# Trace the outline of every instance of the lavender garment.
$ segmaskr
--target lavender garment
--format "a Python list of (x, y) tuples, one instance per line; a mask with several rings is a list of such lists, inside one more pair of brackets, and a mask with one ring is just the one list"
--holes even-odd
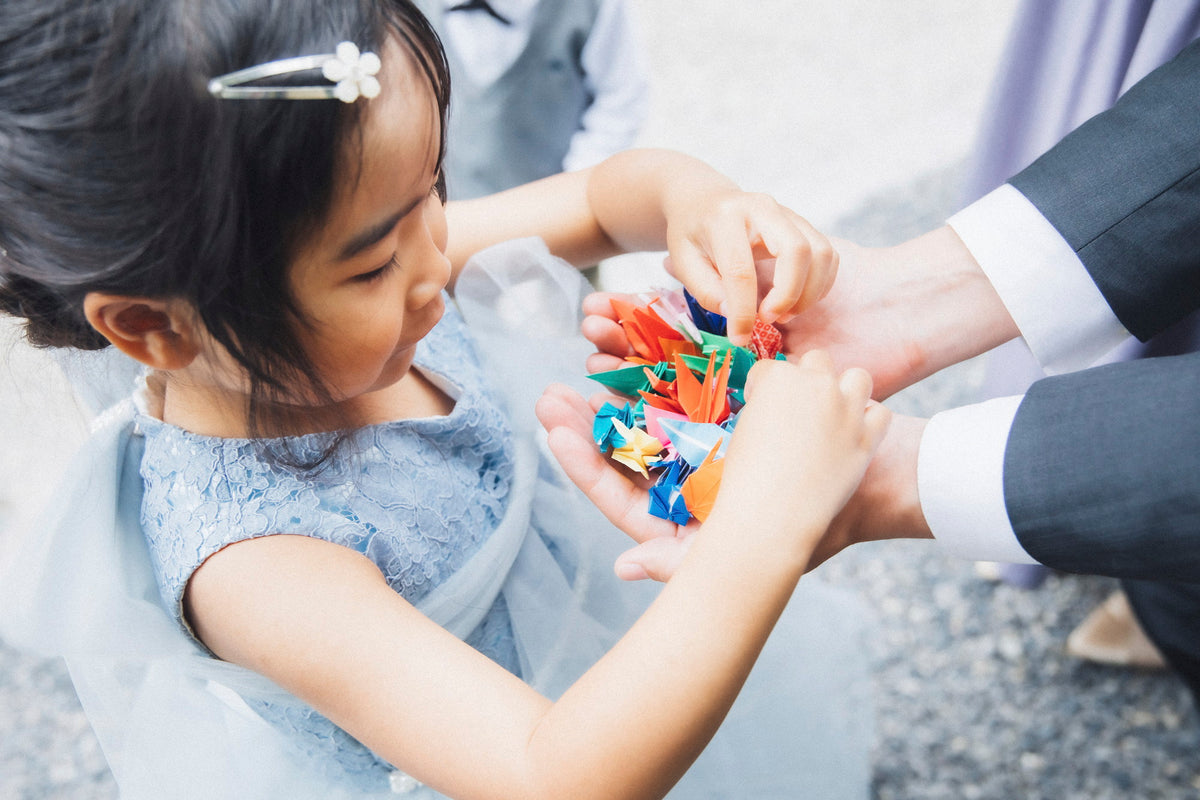
[[(1005, 182), (1086, 120), (1110, 107), (1123, 92), (1200, 35), (1200, 0), (1026, 0), (1020, 5), (983, 122), (973, 161), (968, 165), (963, 200), (967, 204)], [(1044, 374), (1022, 341), (1002, 345), (989, 357), (981, 399), (1021, 394)], [(1133, 338), (1102, 359), (1108, 362), (1146, 356), (1146, 348)], [(1194, 319), (1171, 335), (1188, 341), (1197, 325)], [(1171, 351), (1192, 349), (1172, 344)]]

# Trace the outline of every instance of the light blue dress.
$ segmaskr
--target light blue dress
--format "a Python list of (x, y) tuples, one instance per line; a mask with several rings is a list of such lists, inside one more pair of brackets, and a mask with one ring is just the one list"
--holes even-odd
[[(210, 556), (231, 543), (273, 534), (297, 534), (325, 540), (365, 554), (382, 572), (389, 586), (415, 606), (478, 551), (482, 542), (495, 530), (506, 509), (514, 465), (512, 435), (497, 398), (487, 389), (461, 317), (449, 305), (445, 317), (418, 346), (415, 363), (456, 401), (452, 413), (444, 417), (401, 420), (362, 428), (328, 467), (310, 478), (268, 463), (250, 440), (200, 436), (142, 414), (137, 421), (146, 441), (140, 469), (145, 485), (141, 518), (160, 590), (172, 617), (188, 630), (181, 615), (183, 591), (192, 573)], [(252, 703), (252, 707), (271, 723), (287, 731), (312, 763), (327, 765), (330, 776), (367, 790), (386, 790), (392, 768), (308, 706), (298, 701), (292, 704)], [(514, 639), (505, 600), (500, 596), (466, 642), (519, 675)], [(301, 457), (318, 454), (326, 437), (313, 435), (292, 440)]]
[[(455, 298), (468, 324), (452, 309), (418, 349), (416, 364), (456, 402), (448, 417), (399, 421), (365, 428), (339, 461), (308, 480), (269, 466), (249, 442), (196, 436), (135, 411), (127, 400), (102, 415), (32, 546), (0, 585), (0, 603), (23, 612), (0, 618), (7, 640), (43, 653), (62, 654), (125, 800), (228, 797), (300, 800), (440, 796), (394, 769), (301, 701), (255, 673), (213, 658), (191, 635), (180, 613), (180, 598), (188, 577), (211, 553), (235, 541), (276, 533), (305, 534), (353, 548), (373, 559), (394, 589), (435, 622), (486, 654), (548, 697), (556, 698), (611, 646), (654, 597), (657, 586), (620, 583), (612, 573), (613, 557), (630, 545), (561, 474), (532, 415), (533, 402), (550, 379), (567, 379), (586, 391), (583, 360), (591, 346), (577, 335), (579, 302), (587, 287), (576, 272), (549, 256), (540, 240), (524, 240), (477, 254), (459, 278)], [(857, 600), (809, 575), (800, 585), (717, 736), (668, 797), (863, 800), (869, 796), (872, 729), (865, 638), (871, 634), (865, 610)], [(295, 445), (317, 447), (320, 437), (300, 437)]]

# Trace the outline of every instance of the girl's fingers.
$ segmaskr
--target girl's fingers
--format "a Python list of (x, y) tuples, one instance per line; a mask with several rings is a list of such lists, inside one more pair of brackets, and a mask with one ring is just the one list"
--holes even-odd
[(770, 287), (759, 306), (759, 314), (765, 322), (771, 323), (800, 303), (812, 278), (810, 243), (795, 220), (773, 216), (768, 220), (759, 223), (757, 229), (763, 248), (775, 261), (773, 275), (769, 282)]
[(671, 255), (664, 261), (664, 266), (670, 275), (684, 284), (695, 299), (705, 308), (712, 311), (718, 311), (725, 295), (721, 277), (704, 253), (690, 241), (685, 240), (676, 244), (672, 249)]
[(887, 407), (876, 401), (869, 401), (864, 416), (864, 440), (873, 451), (878, 448), (884, 437), (891, 421), (892, 413)]
[(814, 262), (819, 262), (825, 266), (821, 273), (823, 280), (817, 283), (814, 295), (809, 303), (804, 306), (805, 309), (818, 302), (827, 295), (835, 283), (840, 265), (840, 255), (832, 241), (822, 235), (820, 243), (813, 243), (813, 254)]
[(839, 385), (843, 393), (852, 403), (852, 407), (859, 408), (865, 408), (870, 399), (871, 392), (873, 387), (873, 381), (870, 375), (866, 370), (859, 368), (851, 368), (844, 371), (839, 378)]
[(720, 276), (724, 299), (724, 304), (715, 309), (727, 317), (727, 337), (737, 345), (747, 345), (753, 328), (758, 305), (758, 280), (754, 257), (748, 235), (747, 220), (739, 215), (738, 224), (720, 225), (711, 235), (711, 256)]
[(814, 232), (814, 237), (810, 244), (810, 251), (807, 281), (799, 299), (789, 311), (798, 313), (813, 306), (823, 298), (831, 288), (836, 277), (839, 257), (831, 242)]
[(753, 399), (756, 395), (759, 382), (765, 378), (767, 372), (781, 362), (767, 361), (758, 361), (750, 369), (747, 376), (743, 392), (747, 405), (753, 402)]
[(804, 353), (797, 362), (799, 366), (822, 371), (833, 371), (833, 361), (828, 351), (821, 349), (813, 349)]

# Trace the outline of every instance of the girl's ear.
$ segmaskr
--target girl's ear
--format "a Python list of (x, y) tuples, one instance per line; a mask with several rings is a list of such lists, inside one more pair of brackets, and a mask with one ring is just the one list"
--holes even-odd
[(185, 367), (193, 361), (200, 351), (196, 325), (188, 307), (180, 301), (121, 296), (91, 291), (84, 299), (84, 313), (90, 324), (119, 350), (142, 363), (159, 370), (176, 370)]

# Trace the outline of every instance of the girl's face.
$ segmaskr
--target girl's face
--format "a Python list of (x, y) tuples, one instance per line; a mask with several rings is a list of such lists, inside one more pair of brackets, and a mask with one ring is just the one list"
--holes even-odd
[(360, 159), (351, 153), (325, 223), (302, 245), (289, 274), (293, 295), (310, 325), (299, 334), (308, 354), (337, 399), (352, 401), (397, 383), (409, 371), (417, 342), (430, 332), (445, 311), (441, 293), (452, 274), (445, 254), (446, 236), (444, 209), (436, 190), (440, 135), (438, 110), (430, 87), (408, 53), (390, 40), (382, 52), (381, 95), (367, 102), (362, 119)]

